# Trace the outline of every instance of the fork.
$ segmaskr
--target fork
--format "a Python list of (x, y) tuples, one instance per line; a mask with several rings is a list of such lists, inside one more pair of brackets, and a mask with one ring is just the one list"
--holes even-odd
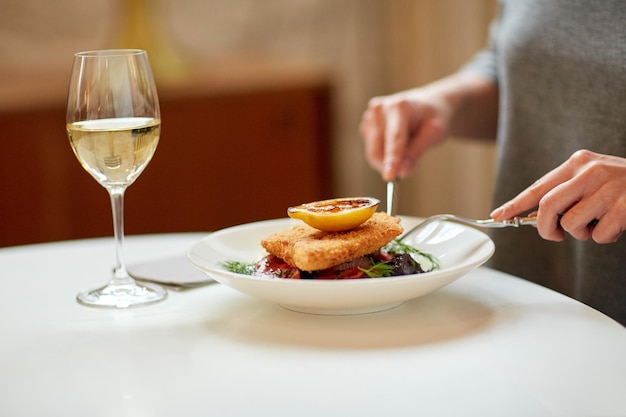
[(518, 227), (526, 225), (536, 225), (536, 215), (532, 215), (521, 217), (515, 217), (501, 221), (497, 221), (492, 219), (477, 220), (450, 214), (440, 214), (429, 217), (402, 235), (398, 240), (401, 241), (411, 234), (435, 221), (451, 221), (477, 227), (490, 228)]
[[(517, 216), (510, 219), (499, 221), (492, 219), (477, 220), (450, 214), (440, 214), (429, 217), (405, 233), (399, 238), (396, 240), (400, 241), (404, 239), (409, 235), (435, 221), (451, 221), (477, 227), (490, 228), (519, 227), (529, 225), (534, 226), (537, 222), (537, 216), (535, 211), (527, 216)], [(599, 220), (594, 218), (588, 223), (588, 227), (592, 227), (598, 224)], [(564, 214), (560, 213), (558, 217), (557, 223), (560, 227), (560, 221)]]

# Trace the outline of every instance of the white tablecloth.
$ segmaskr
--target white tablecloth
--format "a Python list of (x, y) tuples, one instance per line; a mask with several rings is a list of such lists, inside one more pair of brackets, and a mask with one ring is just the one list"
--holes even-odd
[[(0, 416), (36, 416), (454, 416), (505, 417), (579, 416), (626, 417), (626, 329), (602, 314), (564, 296), (525, 281), (482, 267), (439, 291), (381, 313), (350, 316), (322, 316), (302, 314), (239, 293), (219, 284), (170, 294), (165, 302), (141, 308), (117, 311), (90, 308), (77, 304), (74, 297), (80, 289), (95, 287), (107, 281), (115, 253), (112, 238), (74, 241), (0, 249)], [(129, 264), (183, 255), (203, 234), (129, 236), (126, 249)]]

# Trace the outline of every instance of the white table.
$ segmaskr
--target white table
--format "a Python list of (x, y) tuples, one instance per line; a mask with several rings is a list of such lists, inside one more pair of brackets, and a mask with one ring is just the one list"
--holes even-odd
[[(531, 417), (554, 416), (626, 416), (626, 329), (602, 314), (568, 298), (525, 281), (482, 267), (443, 289), (389, 311), (355, 316), (320, 316), (298, 313), (255, 299), (218, 284), (182, 292), (171, 292), (163, 303), (131, 310), (119, 311), (88, 308), (74, 302), (77, 291), (106, 282), (114, 255), (112, 237), (0, 249), (0, 416), (34, 416), (428, 416)], [(128, 263), (184, 254), (203, 234), (133, 236), (127, 239)]]

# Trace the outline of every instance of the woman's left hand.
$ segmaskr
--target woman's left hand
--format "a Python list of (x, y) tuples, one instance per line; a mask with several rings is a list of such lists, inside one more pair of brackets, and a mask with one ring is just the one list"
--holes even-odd
[(538, 207), (537, 216), (537, 228), (541, 237), (547, 240), (563, 241), (565, 232), (580, 240), (587, 240), (591, 238), (598, 243), (614, 243), (626, 229), (626, 158), (599, 154), (584, 149), (575, 153), (563, 164), (546, 174), (517, 196), (493, 211), (490, 216), (496, 220), (508, 219)]

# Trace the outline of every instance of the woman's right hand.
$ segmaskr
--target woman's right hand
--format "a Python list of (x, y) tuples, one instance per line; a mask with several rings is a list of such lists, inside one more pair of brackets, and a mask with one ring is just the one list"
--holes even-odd
[(429, 147), (440, 140), (446, 135), (451, 109), (442, 98), (433, 92), (419, 88), (391, 95), (372, 98), (361, 119), (360, 130), (365, 146), (366, 159), (372, 167), (382, 174), (383, 180), (388, 181), (407, 176), (413, 168), (421, 154)]
[[(445, 138), (457, 124), (466, 127), (463, 122), (456, 122), (467, 118), (463, 113), (473, 114), (478, 110), (467, 103), (477, 103), (488, 104), (479, 111), (487, 112), (495, 127), (495, 115), (497, 107), (497, 91), (493, 82), (477, 75), (459, 73), (422, 87), (386, 96), (372, 98), (361, 119), (360, 132), (365, 145), (366, 158), (371, 166), (382, 174), (383, 180), (387, 181), (405, 177), (411, 172), (420, 156), (429, 148)], [(472, 119), (482, 121), (486, 115)], [(470, 127), (468, 134), (473, 137)]]

